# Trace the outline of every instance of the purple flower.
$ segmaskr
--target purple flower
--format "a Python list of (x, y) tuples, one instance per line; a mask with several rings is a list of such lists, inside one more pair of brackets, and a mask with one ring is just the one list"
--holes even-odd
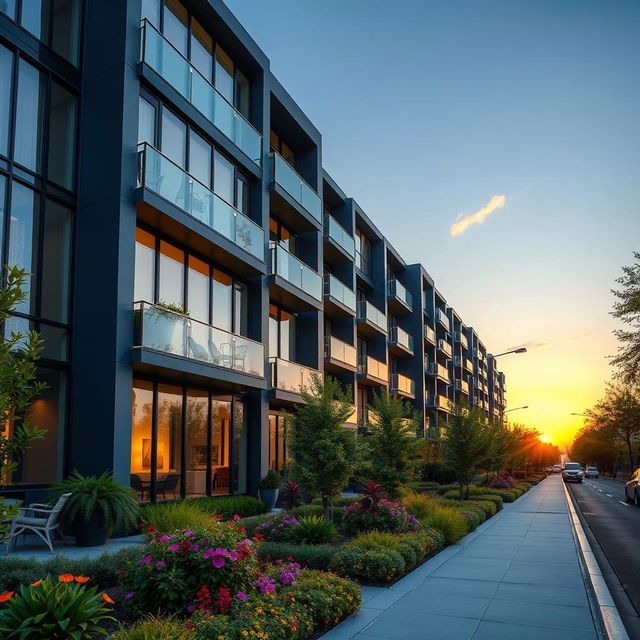
[(130, 592), (126, 594), (125, 594), (124, 598), (127, 599), (131, 599), (135, 594), (135, 592)]
[(264, 575), (262, 575), (254, 582), (254, 586), (258, 588), (262, 593), (271, 593), (275, 592), (275, 583), (274, 579)]
[(216, 549), (210, 548), (205, 551), (203, 555), (203, 559), (212, 559), (212, 564), (215, 568), (219, 568), (224, 567), (226, 563), (225, 558), (228, 553), (227, 549), (219, 548)]
[(141, 560), (141, 562), (147, 564), (153, 561), (152, 556), (148, 555), (145, 555)]
[(228, 557), (230, 561), (234, 562), (238, 560), (239, 556), (239, 555), (236, 551), (232, 551), (228, 553)]
[(164, 542), (168, 541), (172, 538), (170, 536), (165, 534), (165, 535), (162, 536), (158, 538), (159, 541)]
[(195, 553), (199, 552), (200, 547), (199, 546), (198, 544), (195, 544), (191, 546), (191, 549), (194, 554)]
[(165, 562), (163, 561), (159, 561), (155, 563), (156, 568), (157, 567), (163, 567), (165, 566)]
[(180, 548), (180, 546), (179, 545), (174, 543), (168, 547), (169, 550), (173, 552), (177, 552)]
[(191, 530), (186, 530), (183, 532), (185, 536), (190, 537), (193, 535), (193, 531)]
[(247, 596), (246, 595), (244, 592), (238, 592), (237, 594), (237, 598), (241, 600), (246, 600)]

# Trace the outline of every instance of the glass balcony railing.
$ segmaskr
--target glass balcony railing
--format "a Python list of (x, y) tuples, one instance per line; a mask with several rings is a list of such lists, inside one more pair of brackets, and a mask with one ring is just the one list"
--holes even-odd
[(472, 361), (468, 358), (464, 357), (466, 358), (463, 358), (463, 364), (465, 369), (469, 372), (473, 372), (473, 365)]
[(463, 392), (468, 395), (469, 391), (469, 385), (467, 381), (463, 380), (456, 380), (455, 385), (456, 390), (459, 391)]
[(322, 279), (320, 275), (296, 257), (290, 253), (281, 245), (273, 242), (270, 247), (271, 269), (271, 273), (279, 276), (291, 284), (320, 301), (322, 301)]
[(436, 308), (435, 314), (435, 318), (437, 322), (441, 323), (449, 332), (450, 329), (450, 323), (446, 313), (439, 308)]
[(387, 291), (389, 297), (394, 298), (398, 300), (410, 308), (413, 306), (412, 301), (412, 297), (410, 293), (397, 279), (392, 279), (387, 281)]
[(322, 222), (322, 206), (320, 197), (317, 193), (295, 170), (285, 159), (276, 152), (272, 151), (270, 155), (272, 163), (272, 174), (271, 179), (281, 187), (297, 202), (319, 222)]
[(475, 357), (482, 363), (484, 362), (484, 359), (485, 357), (482, 351), (478, 349), (476, 349), (474, 353)]
[(403, 393), (409, 395), (415, 396), (415, 381), (408, 377), (401, 374), (391, 374), (390, 385), (392, 392)]
[(136, 302), (134, 312), (134, 346), (147, 348), (153, 350), (264, 378), (264, 348), (262, 344), (251, 339), (222, 330), (187, 316), (147, 302)]
[(366, 359), (358, 364), (358, 372), (368, 377), (372, 377), (385, 382), (388, 380), (388, 368), (386, 364), (368, 355)]
[(141, 59), (199, 111), (218, 129), (256, 164), (261, 166), (262, 146), (262, 136), (240, 112), (202, 75), (189, 62), (155, 27), (145, 19), (142, 24), (142, 46)]
[(270, 358), (271, 374), (271, 384), (273, 388), (294, 393), (300, 393), (302, 388), (306, 390), (310, 389), (314, 375), (320, 375), (320, 371), (294, 362), (275, 357)]
[(327, 214), (324, 218), (324, 234), (329, 237), (345, 250), (352, 258), (355, 258), (355, 244), (353, 236), (346, 231), (332, 216)]
[(447, 382), (449, 382), (450, 378), (449, 376), (449, 372), (446, 366), (444, 366), (438, 363), (437, 365), (437, 369), (436, 373), (438, 377)]
[(389, 327), (389, 339), (390, 343), (400, 346), (409, 351), (413, 353), (413, 336), (409, 335), (406, 331), (401, 328), (396, 326)]
[(138, 158), (138, 186), (146, 188), (206, 225), (244, 250), (264, 262), (264, 232), (261, 227), (221, 198), (206, 186), (148, 144), (144, 143), (139, 145)]
[(356, 296), (354, 291), (345, 285), (332, 274), (325, 274), (324, 279), (324, 293), (325, 297), (331, 297), (339, 302), (355, 313), (356, 307)]
[(369, 302), (365, 300), (359, 300), (357, 303), (357, 319), (359, 322), (366, 321), (374, 325), (384, 332), (387, 333), (387, 319), (385, 314), (374, 306)]
[(357, 351), (355, 347), (333, 336), (325, 336), (325, 357), (327, 357), (344, 363), (353, 367), (357, 367)]
[(434, 345), (436, 344), (436, 332), (432, 328), (427, 325), (424, 325), (425, 335), (425, 339), (429, 342)]
[(438, 350), (442, 352), (450, 358), (452, 355), (452, 348), (450, 344), (446, 341), (442, 339), (439, 339), (437, 345)]
[(455, 340), (462, 345), (465, 350), (468, 349), (468, 341), (466, 335), (460, 331), (456, 331), (455, 334)]

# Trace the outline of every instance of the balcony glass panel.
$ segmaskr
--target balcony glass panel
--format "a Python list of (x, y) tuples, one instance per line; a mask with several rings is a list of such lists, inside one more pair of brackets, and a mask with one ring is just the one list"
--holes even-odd
[(440, 322), (448, 331), (450, 328), (450, 323), (448, 318), (444, 312), (441, 309), (437, 308), (435, 314), (436, 321)]
[(452, 349), (450, 344), (444, 340), (440, 339), (442, 340), (438, 340), (438, 349), (444, 353), (449, 357), (451, 357), (452, 353)]
[(292, 392), (300, 394), (301, 388), (310, 389), (312, 381), (314, 375), (319, 374), (317, 370), (297, 363), (277, 358), (270, 358), (271, 368), (272, 386), (280, 390)]
[(264, 232), (262, 228), (222, 199), (207, 187), (148, 144), (139, 145), (138, 184), (155, 193), (186, 213), (197, 219), (244, 250), (264, 261)]
[(463, 360), (464, 366), (467, 371), (472, 372), (473, 370), (473, 365), (471, 360), (467, 358), (464, 358)]
[(462, 345), (465, 350), (468, 348), (468, 343), (466, 335), (460, 331), (456, 331), (455, 337), (457, 342), (458, 342)]
[(325, 215), (324, 233), (333, 240), (347, 252), (351, 257), (355, 258), (355, 244), (354, 239), (331, 215)]
[(264, 349), (262, 344), (248, 338), (222, 330), (184, 315), (144, 302), (138, 302), (134, 312), (134, 346), (139, 346), (256, 376), (264, 377)]
[(271, 273), (280, 276), (288, 282), (320, 301), (322, 300), (322, 279), (319, 274), (290, 253), (279, 244), (272, 244), (270, 249), (271, 261)]
[(425, 326), (425, 339), (431, 343), (434, 344), (436, 343), (436, 334), (434, 330), (430, 327), (426, 325)]
[(356, 296), (354, 291), (349, 288), (334, 276), (331, 274), (326, 274), (324, 280), (324, 290), (325, 296), (330, 296), (351, 310), (355, 312), (356, 308)]
[(386, 315), (366, 300), (360, 300), (357, 304), (357, 312), (358, 320), (362, 321), (365, 320), (375, 325), (383, 331), (387, 332), (387, 322)]
[(370, 356), (367, 356), (365, 361), (359, 364), (359, 373), (368, 375), (384, 381), (388, 380), (388, 368), (386, 364)]
[(449, 381), (449, 373), (447, 367), (444, 366), (440, 364), (437, 364), (437, 375), (447, 381)]
[(413, 336), (409, 335), (406, 331), (399, 327), (391, 327), (389, 331), (389, 340), (393, 343), (395, 343), (403, 347), (409, 351), (413, 351)]
[(189, 61), (145, 19), (142, 26), (142, 61), (147, 64), (207, 118), (215, 126), (255, 163), (261, 165), (262, 136), (231, 103), (226, 100), (189, 62)]
[(357, 359), (357, 351), (355, 347), (333, 336), (325, 336), (325, 356), (347, 364), (353, 367), (356, 367)]
[(306, 210), (319, 222), (322, 222), (322, 210), (321, 199), (315, 190), (276, 152), (271, 152), (272, 164), (272, 179)]
[(392, 279), (387, 281), (388, 295), (395, 298), (399, 300), (409, 307), (412, 308), (412, 297), (409, 291), (396, 279)]
[(469, 385), (467, 381), (461, 380), (457, 380), (456, 383), (456, 388), (468, 394), (469, 392)]
[(415, 381), (408, 377), (401, 374), (392, 374), (391, 379), (391, 386), (392, 390), (412, 395), (415, 395)]

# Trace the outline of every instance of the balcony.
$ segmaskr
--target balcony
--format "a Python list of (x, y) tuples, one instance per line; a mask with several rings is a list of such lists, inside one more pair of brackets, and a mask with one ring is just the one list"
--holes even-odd
[(424, 337), (427, 342), (435, 346), (436, 344), (436, 332), (432, 328), (425, 324), (424, 327)]
[(467, 381), (459, 379), (455, 381), (455, 390), (466, 395), (469, 395), (469, 385)]
[(324, 291), (325, 313), (331, 312), (334, 315), (352, 317), (355, 315), (356, 307), (356, 297), (355, 292), (340, 281), (332, 274), (325, 274), (324, 279)]
[(401, 328), (396, 326), (389, 327), (388, 337), (389, 341), (389, 349), (397, 355), (409, 355), (413, 354), (413, 349), (414, 345), (413, 336), (409, 335), (406, 331)]
[(325, 358), (325, 369), (333, 368), (346, 369), (355, 372), (358, 370), (357, 363), (357, 351), (354, 346), (343, 341), (334, 336), (325, 336), (324, 352)]
[(410, 312), (413, 306), (411, 293), (396, 279), (391, 279), (387, 281), (387, 294), (389, 307), (396, 312)]
[(461, 344), (465, 351), (468, 349), (468, 341), (466, 336), (463, 332), (459, 331), (455, 331), (455, 341)]
[(450, 379), (449, 372), (446, 366), (436, 363), (436, 368), (435, 372), (437, 378), (444, 382), (449, 383)]
[(134, 316), (134, 347), (170, 355), (242, 374), (264, 378), (264, 347), (260, 342), (217, 328), (183, 314), (146, 302), (135, 302)]
[[(353, 236), (346, 231), (337, 221), (337, 220), (327, 213), (324, 217), (324, 238), (329, 240), (336, 246), (353, 260), (355, 259), (355, 244)], [(332, 260), (339, 260), (339, 253), (336, 251), (330, 251), (325, 248), (325, 256)]]
[(314, 375), (322, 375), (318, 370), (290, 361), (275, 357), (271, 357), (269, 361), (271, 369), (271, 385), (273, 389), (290, 393), (300, 394), (302, 389), (310, 389)]
[(450, 323), (446, 313), (439, 308), (436, 308), (435, 315), (435, 320), (441, 324), (448, 332), (450, 329)]
[(427, 403), (427, 407), (436, 409), (444, 411), (448, 413), (451, 411), (451, 404), (449, 400), (446, 396), (439, 394), (433, 394), (428, 396)]
[(152, 192), (172, 205), (196, 219), (247, 253), (264, 262), (264, 231), (261, 227), (221, 198), (210, 189), (148, 144), (144, 143), (138, 146), (138, 186)]
[(262, 136), (240, 112), (220, 94), (212, 84), (192, 66), (186, 58), (145, 19), (142, 24), (142, 48), (141, 61), (147, 65), (189, 102), (227, 138), (255, 164), (261, 167), (262, 145)]
[(452, 348), (450, 344), (446, 341), (442, 339), (439, 339), (437, 343), (437, 350), (443, 353), (449, 358), (451, 358), (452, 354)]
[(464, 369), (470, 373), (474, 372), (473, 371), (473, 364), (471, 360), (465, 357), (464, 356), (463, 361)]
[(322, 205), (320, 197), (317, 193), (295, 170), (285, 159), (273, 150), (270, 154), (271, 162), (271, 180), (273, 184), (278, 186), (286, 192), (289, 196), (318, 222), (322, 224)]
[(390, 391), (397, 394), (412, 398), (415, 398), (415, 381), (401, 374), (391, 374), (390, 383)]
[(358, 372), (361, 377), (361, 383), (367, 384), (387, 385), (388, 381), (388, 368), (386, 364), (368, 355), (365, 359), (360, 361), (358, 365)]
[(479, 362), (483, 363), (484, 361), (485, 356), (484, 356), (483, 352), (478, 349), (477, 348), (474, 352), (474, 355)]
[[(274, 279), (274, 284), (278, 287), (278, 291), (271, 294), (273, 298), (295, 310), (301, 310), (305, 308), (319, 308), (323, 297), (322, 276), (288, 251), (281, 245), (277, 243), (271, 243), (270, 250), (270, 273)], [(286, 287), (281, 286), (282, 282), (292, 285), (298, 291), (294, 294)], [(301, 307), (305, 299), (310, 299), (316, 303)]]
[(385, 314), (374, 306), (369, 301), (363, 300), (358, 300), (356, 305), (357, 309), (357, 322), (362, 333), (373, 336), (378, 335), (387, 335), (387, 318)]

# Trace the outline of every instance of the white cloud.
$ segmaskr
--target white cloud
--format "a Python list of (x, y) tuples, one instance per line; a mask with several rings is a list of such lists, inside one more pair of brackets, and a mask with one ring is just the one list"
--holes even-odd
[(462, 234), (469, 226), (476, 224), (483, 224), (489, 216), (496, 210), (504, 207), (506, 202), (506, 195), (494, 195), (487, 204), (474, 213), (464, 216), (463, 218), (451, 225), (450, 232), (452, 237)]

